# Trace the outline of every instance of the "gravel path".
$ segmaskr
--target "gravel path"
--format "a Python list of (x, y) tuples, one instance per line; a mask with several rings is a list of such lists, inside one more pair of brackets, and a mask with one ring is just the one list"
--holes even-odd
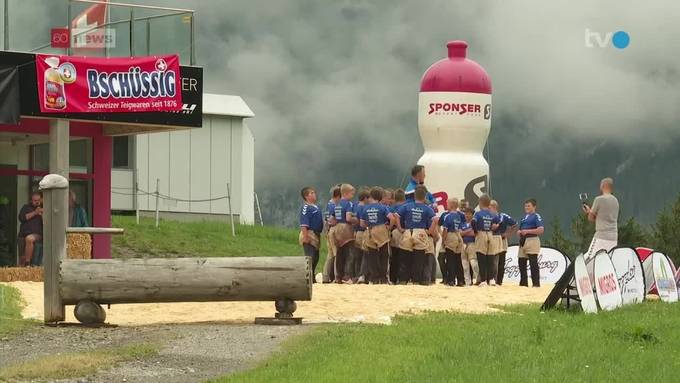
[(30, 360), (43, 356), (66, 352), (86, 351), (106, 347), (115, 347), (139, 343), (151, 343), (159, 345), (159, 354), (148, 359), (128, 361), (109, 369), (102, 370), (92, 376), (68, 380), (59, 380), (59, 382), (157, 382), (169, 383), (200, 382), (210, 378), (250, 368), (259, 361), (279, 349), (281, 342), (289, 337), (306, 331), (312, 326), (272, 326), (205, 324), (183, 324), (179, 325), (161, 325), (130, 327), (124, 326), (116, 327), (88, 328), (77, 326), (47, 327), (37, 326), (19, 335), (0, 339), (0, 368)]

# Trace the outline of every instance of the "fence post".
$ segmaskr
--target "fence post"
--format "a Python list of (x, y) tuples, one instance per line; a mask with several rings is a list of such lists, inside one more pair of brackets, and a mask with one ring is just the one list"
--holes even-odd
[(231, 184), (227, 183), (227, 192), (228, 208), (231, 224), (231, 226), (232, 236), (235, 237), (235, 232), (234, 221), (232, 212), (231, 201), (230, 185)]
[(155, 196), (156, 194), (155, 203), (155, 225), (157, 229), (159, 226), (159, 178), (157, 178)]
[(40, 189), (43, 193), (43, 254), (44, 276), (44, 323), (52, 323), (65, 320), (65, 308), (61, 299), (59, 282), (60, 264), (66, 255), (66, 231), (68, 224), (68, 181), (65, 177), (55, 174), (49, 174), (42, 179), (39, 184)]
[[(139, 169), (135, 168), (134, 173), (134, 197), (133, 195), (135, 208), (136, 218), (136, 224), (139, 225), (140, 223), (139, 201), (139, 197), (138, 176), (138, 170)], [(147, 206), (148, 204), (148, 199), (147, 201)]]
[(263, 225), (264, 227), (264, 222), (263, 222), (261, 210), (258, 196), (256, 192), (254, 192), (254, 195), (259, 218), (262, 227)]

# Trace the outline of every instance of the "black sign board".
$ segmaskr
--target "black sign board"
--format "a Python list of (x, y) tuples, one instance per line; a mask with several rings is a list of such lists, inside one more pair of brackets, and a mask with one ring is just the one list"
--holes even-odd
[(58, 118), (89, 121), (107, 122), (114, 122), (132, 124), (178, 126), (187, 127), (202, 127), (202, 120), (203, 68), (193, 66), (180, 66), (183, 110), (176, 112), (149, 112), (127, 113), (44, 113), (40, 112), (37, 87), (37, 80), (35, 62), (35, 55), (31, 53), (0, 51), (0, 64), (7, 65), (15, 65), (19, 67), (19, 76), (21, 104), (21, 115), (25, 117)]

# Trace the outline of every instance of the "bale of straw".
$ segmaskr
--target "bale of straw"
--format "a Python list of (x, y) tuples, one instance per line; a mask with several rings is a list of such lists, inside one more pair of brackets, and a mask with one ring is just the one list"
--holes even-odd
[(91, 259), (92, 246), (91, 237), (89, 234), (79, 233), (69, 233), (67, 236), (67, 258), (72, 259)]
[(41, 282), (44, 280), (42, 267), (8, 267), (4, 268), (0, 268), (0, 282), (30, 281), (37, 282)]

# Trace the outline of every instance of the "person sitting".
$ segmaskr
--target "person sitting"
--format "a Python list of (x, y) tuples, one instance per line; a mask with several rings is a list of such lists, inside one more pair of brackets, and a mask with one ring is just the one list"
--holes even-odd
[(19, 236), (19, 240), (23, 242), (23, 253), (20, 260), (20, 266), (27, 266), (31, 264), (36, 243), (42, 240), (43, 225), (42, 216), (43, 212), (42, 203), (42, 195), (38, 192), (32, 192), (30, 203), (24, 205), (21, 209), (18, 218), (20, 222)]
[(86, 211), (76, 201), (76, 196), (73, 191), (69, 191), (69, 227), (88, 227), (89, 225)]

